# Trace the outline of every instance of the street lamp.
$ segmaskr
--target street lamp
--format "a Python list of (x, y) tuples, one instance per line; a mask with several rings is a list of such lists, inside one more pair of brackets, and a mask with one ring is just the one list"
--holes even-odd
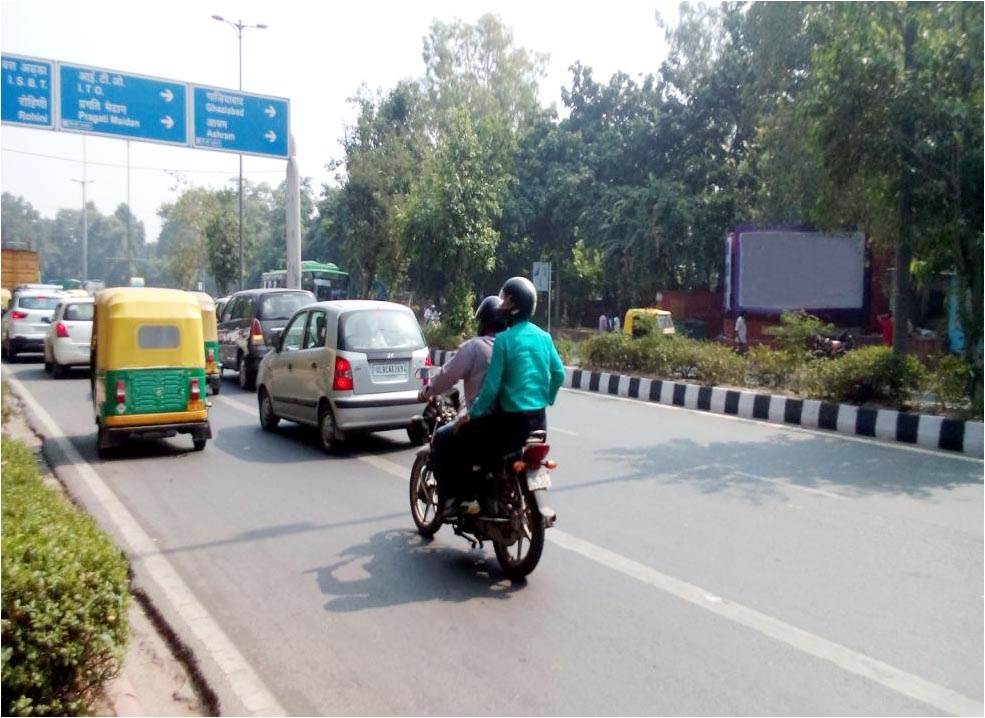
[[(239, 288), (244, 290), (244, 275), (245, 271), (244, 264), (243, 225), (243, 155), (239, 153), (239, 273)], [(213, 19), (227, 24), (235, 29), (237, 33), (239, 52), (239, 90), (242, 91), (242, 33), (244, 29), (265, 29), (269, 26), (261, 23), (253, 25), (244, 24), (239, 19), (235, 23), (219, 15), (211, 15)]]

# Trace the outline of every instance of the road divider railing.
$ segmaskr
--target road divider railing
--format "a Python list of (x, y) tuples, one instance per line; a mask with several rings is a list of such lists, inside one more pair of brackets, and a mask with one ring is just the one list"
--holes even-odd
[[(768, 394), (746, 390), (707, 386), (570, 367), (565, 367), (565, 388), (771, 423), (827, 431), (960, 453), (979, 459), (985, 454), (985, 426), (982, 422), (951, 419), (937, 416)], [(450, 350), (431, 350), (432, 362), (440, 367), (456, 353)]]

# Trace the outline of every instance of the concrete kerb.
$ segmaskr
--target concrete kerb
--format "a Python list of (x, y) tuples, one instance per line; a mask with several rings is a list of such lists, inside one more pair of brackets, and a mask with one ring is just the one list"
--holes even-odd
[[(958, 453), (980, 459), (985, 455), (985, 426), (982, 422), (947, 419), (937, 416), (863, 407), (760, 393), (752, 391), (700, 385), (586, 370), (565, 366), (565, 388), (656, 403), (782, 425), (796, 426)], [(440, 367), (454, 355), (455, 351), (431, 350), (432, 361)]]

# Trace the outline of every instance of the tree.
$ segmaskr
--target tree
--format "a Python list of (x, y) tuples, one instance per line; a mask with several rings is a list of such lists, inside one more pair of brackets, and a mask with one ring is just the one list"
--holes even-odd
[(0, 204), (0, 237), (4, 246), (35, 249), (43, 242), (45, 235), (45, 225), (38, 211), (22, 197), (3, 192)]
[(222, 190), (216, 194), (212, 213), (207, 219), (204, 229), (206, 250), (209, 268), (216, 281), (218, 292), (223, 295), (238, 286), (239, 276), (238, 235), (238, 221), (236, 204), (237, 196), (233, 190)]
[(403, 227), (412, 257), (420, 265), (429, 267), (442, 281), (447, 307), (446, 320), (454, 331), (466, 331), (470, 325), (475, 295), (471, 279), (475, 274), (492, 270), (500, 236), (493, 226), (500, 216), (501, 178), (489, 173), (484, 163), (480, 144), (467, 111), (462, 108), (453, 115), (447, 131), (440, 140), (435, 152), (428, 160), (408, 202)]

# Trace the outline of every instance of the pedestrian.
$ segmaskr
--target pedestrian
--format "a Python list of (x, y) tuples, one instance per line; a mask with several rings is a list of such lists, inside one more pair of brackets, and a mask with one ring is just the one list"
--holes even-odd
[(604, 310), (600, 315), (598, 319), (598, 332), (603, 333), (609, 331), (609, 321), (607, 315)]
[(894, 336), (893, 319), (891, 311), (886, 313), (878, 315), (877, 320), (882, 334), (883, 344), (887, 346), (892, 346)]
[(612, 321), (612, 331), (619, 334), (621, 327), (620, 319), (618, 314), (614, 314)]
[(745, 354), (747, 350), (747, 329), (744, 314), (745, 313), (739, 312), (735, 321), (735, 345), (736, 351), (740, 354)]

